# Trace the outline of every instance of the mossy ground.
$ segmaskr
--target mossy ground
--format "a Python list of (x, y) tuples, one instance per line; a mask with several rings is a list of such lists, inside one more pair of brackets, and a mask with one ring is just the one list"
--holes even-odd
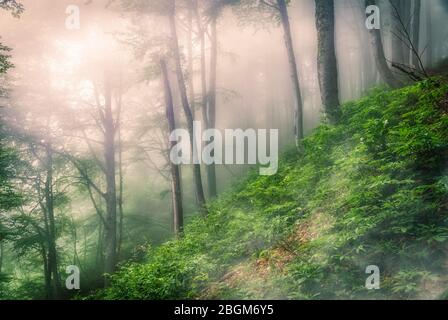
[[(343, 117), (337, 126), (322, 125), (303, 141), (304, 151), (299, 155), (292, 149), (282, 156), (278, 175), (264, 177), (253, 174), (231, 192), (224, 195), (210, 205), (210, 214), (206, 219), (199, 218), (187, 225), (183, 239), (149, 249), (146, 263), (126, 265), (112, 277), (111, 287), (96, 294), (97, 299), (163, 299), (228, 298), (257, 299), (262, 298), (313, 299), (380, 298), (437, 298), (448, 286), (448, 86), (440, 80), (432, 79), (395, 91), (377, 89), (361, 100), (343, 105)], [(381, 271), (381, 290), (367, 290), (365, 286), (367, 265), (378, 265)]]

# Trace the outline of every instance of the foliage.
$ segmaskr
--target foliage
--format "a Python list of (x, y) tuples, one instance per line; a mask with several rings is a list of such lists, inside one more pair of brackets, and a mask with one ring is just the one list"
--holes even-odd
[[(344, 105), (341, 122), (335, 126), (322, 125), (304, 140), (304, 154), (297, 156), (295, 152), (286, 152), (282, 158), (279, 173), (269, 177), (258, 177), (255, 172), (244, 182), (212, 204), (207, 219), (197, 219), (186, 227), (184, 238), (149, 250), (145, 264), (129, 264), (112, 276), (112, 286), (95, 294), (93, 298), (114, 299), (173, 299), (207, 297), (230, 298), (266, 298), (266, 290), (275, 290), (276, 297), (295, 299), (310, 298), (413, 298), (422, 293), (424, 286), (428, 281), (441, 280), (446, 272), (446, 246), (448, 242), (448, 173), (445, 168), (448, 154), (448, 116), (446, 106), (441, 103), (447, 96), (448, 86), (437, 79), (432, 79), (395, 91), (374, 90), (367, 98)], [(283, 258), (285, 266), (269, 271), (268, 282), (265, 278), (255, 291), (248, 278), (236, 284), (230, 280), (228, 274), (243, 262), (256, 265), (283, 247), (288, 247), (289, 259)], [(365, 290), (365, 267), (372, 264), (379, 266), (382, 272), (381, 290)], [(260, 270), (253, 266), (247, 278), (254, 277)], [(220, 285), (211, 295), (211, 289), (216, 282)]]
[(0, 0), (0, 9), (3, 9), (11, 12), (11, 13), (14, 17), (18, 17), (22, 14), (24, 10), (24, 6), (19, 2), (15, 0)]

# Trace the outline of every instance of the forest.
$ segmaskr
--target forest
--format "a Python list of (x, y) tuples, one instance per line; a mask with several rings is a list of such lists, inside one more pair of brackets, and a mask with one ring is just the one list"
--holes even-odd
[(328, 300), (353, 299), (448, 300), (448, 27), (448, 0), (0, 0), (0, 300)]

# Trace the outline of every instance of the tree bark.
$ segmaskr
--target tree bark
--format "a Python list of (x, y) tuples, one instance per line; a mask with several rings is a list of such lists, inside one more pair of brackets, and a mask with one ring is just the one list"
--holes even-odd
[(44, 244), (41, 244), (41, 254), (43, 262), (44, 272), (44, 279), (47, 299), (53, 299), (52, 291), (51, 278), (51, 272), (48, 265), (48, 256)]
[[(388, 64), (385, 56), (382, 38), (380, 29), (369, 29), (371, 47), (373, 51), (377, 69), (383, 81), (389, 86), (393, 88), (397, 88), (401, 86), (401, 83), (395, 76), (392, 72)], [(365, 3), (366, 7), (373, 5), (377, 5), (377, 2), (374, 0), (366, 0)]]
[(298, 73), (298, 69), (297, 64), (292, 37), (290, 22), (287, 9), (287, 5), (285, 0), (277, 0), (277, 3), (280, 15), (281, 23), (283, 28), (284, 34), (284, 39), (289, 61), (290, 70), (290, 74), (292, 82), (293, 89), (295, 96), (295, 108), (294, 121), (295, 135), (296, 145), (299, 146), (304, 136), (303, 119), (303, 104)]
[[(206, 56), (206, 40), (204, 27), (202, 24), (197, 1), (195, 0), (194, 5), (198, 32), (199, 32), (201, 52), (201, 84), (202, 106), (202, 115), (204, 127), (208, 129), (215, 127), (215, 119), (210, 119), (209, 110), (216, 108), (216, 96), (217, 52), (217, 43), (216, 20), (212, 22), (211, 43), (211, 57), (210, 68), (211, 66), (210, 75), (210, 92), (207, 94), (207, 79)], [(217, 193), (216, 178), (216, 168), (215, 164), (206, 166), (207, 174), (207, 179), (208, 193), (211, 198), (216, 197)], [(213, 112), (212, 118), (215, 118), (215, 112)], [(213, 97), (209, 98), (211, 94)]]
[(319, 83), (322, 101), (326, 113), (331, 123), (337, 122), (340, 112), (339, 88), (338, 81), (338, 72), (335, 48), (335, 29), (334, 6), (334, 0), (315, 0), (316, 10), (316, 27), (318, 35), (318, 59), (317, 63)]
[[(207, 129), (214, 129), (216, 125), (216, 93), (217, 73), (218, 51), (217, 19), (218, 18), (214, 17), (211, 23), (211, 44), (210, 67), (210, 91), (208, 95), (209, 99), (208, 108), (208, 124)], [(208, 190), (210, 199), (217, 196), (216, 168), (215, 163), (214, 162), (213, 164), (207, 165)], [(211, 155), (213, 158), (215, 154), (213, 149)], [(213, 144), (215, 142), (210, 142)]]
[(189, 95), (193, 118), (195, 118), (195, 110), (196, 112), (195, 103), (195, 98), (194, 75), (194, 70), (193, 47), (193, 8), (189, 7), (188, 10), (188, 22), (187, 41), (188, 71)]
[[(172, 11), (169, 15), (169, 22), (172, 40), (172, 46), (174, 57), (179, 90), (180, 92), (182, 104), (187, 122), (193, 158), (199, 156), (194, 154), (196, 151), (196, 138), (194, 135), (194, 121), (190, 105), (188, 99), (184, 75), (183, 74), (181, 62), (175, 17), (175, 1), (172, 1)], [(196, 163), (193, 166), (194, 185), (195, 187), (196, 197), (199, 208), (204, 215), (207, 215), (206, 203), (202, 183), (200, 164)]]
[(117, 259), (121, 258), (120, 257), (123, 240), (124, 218), (123, 200), (124, 188), (124, 184), (123, 161), (123, 148), (122, 143), (121, 126), (120, 122), (118, 129), (118, 171), (119, 181), (118, 196), (117, 200), (118, 204), (118, 216), (119, 214), (118, 223), (118, 229), (117, 252)]
[(432, 15), (432, 7), (427, 1), (426, 6), (426, 36), (427, 48), (425, 53), (426, 57), (426, 67), (430, 69), (433, 65), (433, 43), (432, 39), (433, 37), (432, 32), (433, 34)]
[(195, 0), (194, 4), (195, 8), (196, 21), (199, 34), (200, 38), (201, 56), (200, 61), (201, 59), (201, 81), (202, 109), (201, 107), (204, 127), (209, 128), (207, 109), (208, 109), (207, 84), (207, 78), (206, 73), (207, 75), (206, 62), (206, 40), (204, 26), (202, 25), (201, 18), (199, 12), (198, 4), (197, 0)]
[(410, 63), (410, 50), (407, 45), (407, 40), (403, 34), (403, 26), (400, 22), (400, 18), (401, 19), (405, 27), (409, 25), (410, 13), (410, 8), (409, 6), (410, 0), (390, 0), (391, 5), (393, 6), (392, 11), (392, 26), (393, 30), (392, 47), (392, 59), (394, 63), (409, 65)]
[[(105, 263), (104, 272), (108, 274), (115, 272), (117, 247), (117, 199), (116, 182), (115, 141), (116, 130), (112, 110), (112, 93), (109, 79), (106, 79), (105, 86), (105, 96), (104, 125), (104, 153), (105, 163), (106, 185), (106, 214), (105, 237)], [(105, 277), (105, 285), (109, 286), (109, 278)]]
[(1, 275), (3, 264), (4, 250), (4, 246), (3, 241), (0, 241), (0, 273)]
[[(420, 48), (420, 32), (421, 10), (421, 0), (414, 0), (414, 3), (412, 25), (413, 30), (412, 32), (413, 40), (413, 44), (417, 51), (419, 52)], [(414, 53), (412, 53), (412, 66), (417, 69), (420, 69), (419, 57)]]
[[(183, 207), (182, 200), (181, 179), (179, 166), (170, 161), (171, 183), (172, 196), (173, 216), (174, 231), (177, 238), (181, 238), (183, 231)], [(174, 111), (172, 93), (171, 86), (169, 80), (167, 68), (165, 60), (162, 59), (160, 63), (162, 74), (162, 79), (165, 96), (166, 114), (168, 125), (169, 133), (174, 131), (176, 128)], [(170, 149), (176, 145), (176, 141), (169, 141)]]
[(45, 204), (48, 226), (47, 235), (48, 239), (48, 256), (47, 260), (49, 272), (51, 278), (52, 294), (53, 298), (59, 298), (60, 291), (61, 287), (58, 266), (58, 259), (56, 245), (56, 230), (55, 223), (54, 204), (53, 181), (53, 155), (51, 145), (47, 143), (46, 148), (46, 170), (45, 193)]

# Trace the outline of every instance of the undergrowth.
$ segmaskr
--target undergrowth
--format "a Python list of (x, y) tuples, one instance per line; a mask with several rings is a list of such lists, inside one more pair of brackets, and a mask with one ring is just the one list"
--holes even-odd
[[(303, 141), (303, 151), (300, 155), (293, 149), (282, 154), (278, 174), (271, 176), (258, 176), (255, 171), (246, 180), (211, 204), (208, 218), (197, 218), (186, 226), (183, 239), (166, 243), (158, 247), (148, 249), (146, 262), (142, 264), (127, 264), (111, 277), (111, 286), (89, 298), (114, 299), (276, 298), (299, 299), (382, 298), (434, 298), (446, 288), (448, 229), (448, 86), (438, 79), (432, 79), (398, 90), (392, 91), (377, 89), (361, 100), (345, 104), (342, 108), (342, 119), (337, 126), (322, 125)], [(365, 289), (366, 269), (368, 265), (377, 265), (381, 271), (381, 290)], [(247, 266), (237, 281), (229, 281), (227, 275), (241, 265)], [(269, 259), (274, 253), (287, 255), (280, 266)], [(267, 261), (262, 274), (259, 265), (260, 261)], [(263, 281), (254, 281), (258, 277)]]

